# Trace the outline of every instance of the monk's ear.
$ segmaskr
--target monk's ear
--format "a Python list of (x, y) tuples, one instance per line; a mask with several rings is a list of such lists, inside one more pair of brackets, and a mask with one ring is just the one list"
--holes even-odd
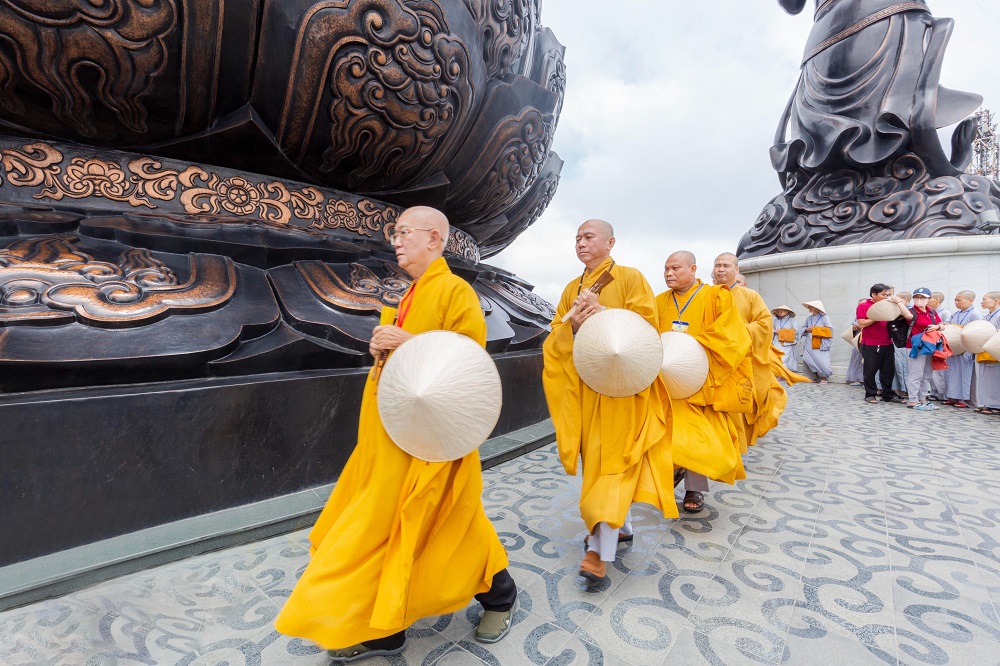
[(613, 248), (615, 243), (615, 238), (610, 236), (608, 246), (609, 250)]
[(802, 11), (806, 3), (806, 0), (778, 0), (780, 6), (789, 14), (796, 15)]

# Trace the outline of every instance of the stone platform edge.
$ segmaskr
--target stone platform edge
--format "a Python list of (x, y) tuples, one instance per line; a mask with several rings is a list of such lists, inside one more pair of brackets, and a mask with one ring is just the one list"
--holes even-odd
[[(212, 551), (257, 541), (308, 527), (315, 522), (335, 484), (327, 484), (290, 494), (145, 529), (0, 568), (0, 611), (67, 594), (107, 580)], [(528, 453), (555, 441), (554, 427), (550, 418), (539, 423), (489, 439), (479, 448), (484, 470)]]

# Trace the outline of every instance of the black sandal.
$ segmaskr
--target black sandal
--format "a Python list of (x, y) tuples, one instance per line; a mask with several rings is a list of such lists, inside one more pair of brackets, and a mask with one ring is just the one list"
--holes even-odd
[(684, 480), (685, 476), (685, 468), (678, 468), (674, 470), (673, 479), (673, 483), (675, 488)]
[(701, 512), (704, 508), (704, 493), (697, 491), (686, 491), (682, 505), (685, 512), (690, 513), (696, 513)]

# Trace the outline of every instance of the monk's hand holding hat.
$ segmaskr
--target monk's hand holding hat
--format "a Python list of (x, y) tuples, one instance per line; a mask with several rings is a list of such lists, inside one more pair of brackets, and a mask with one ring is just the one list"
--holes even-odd
[(380, 325), (375, 327), (370, 341), (369, 348), (370, 353), (377, 358), (381, 353), (393, 351), (397, 348), (404, 342), (413, 337), (414, 335), (395, 325)]
[(578, 331), (580, 327), (588, 318), (605, 309), (599, 302), (599, 294), (586, 290), (578, 295), (573, 305), (573, 312), (570, 318), (571, 325), (574, 333)]

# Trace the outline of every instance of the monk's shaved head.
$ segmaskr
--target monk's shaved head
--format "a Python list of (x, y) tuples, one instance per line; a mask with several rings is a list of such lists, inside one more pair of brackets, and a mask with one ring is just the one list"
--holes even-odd
[(395, 222), (393, 244), (399, 266), (413, 278), (417, 279), (426, 271), (430, 264), (441, 257), (448, 240), (449, 230), (448, 218), (440, 211), (426, 206), (417, 206), (405, 209)]
[(443, 244), (447, 244), (447, 239), (450, 231), (450, 227), (448, 219), (444, 213), (434, 208), (426, 206), (415, 206), (407, 209), (402, 213), (397, 221), (397, 225), (405, 225), (414, 228), (432, 228), (438, 231), (440, 236), (443, 240)]
[(738, 260), (735, 254), (727, 252), (719, 255), (715, 260), (712, 271), (713, 283), (717, 285), (735, 286), (738, 273)]
[(607, 222), (599, 219), (591, 219), (586, 221), (579, 227), (576, 237), (576, 252), (579, 260), (590, 270), (597, 268), (604, 260), (608, 258), (615, 243), (613, 227)]
[(668, 256), (667, 263), (673, 263), (675, 260), (687, 266), (696, 266), (696, 259), (694, 254), (689, 251), (677, 251)]
[(975, 299), (976, 295), (974, 291), (968, 290), (964, 290), (957, 293), (956, 298), (960, 298), (971, 301)]
[(586, 221), (581, 226), (581, 230), (584, 226), (588, 226), (594, 230), (599, 232), (603, 236), (607, 238), (614, 238), (614, 231), (611, 224), (603, 220), (594, 218), (596, 219), (590, 219)]
[(696, 281), (696, 260), (694, 254), (688, 251), (675, 251), (667, 259), (664, 266), (664, 278), (668, 287), (678, 293), (685, 293)]

